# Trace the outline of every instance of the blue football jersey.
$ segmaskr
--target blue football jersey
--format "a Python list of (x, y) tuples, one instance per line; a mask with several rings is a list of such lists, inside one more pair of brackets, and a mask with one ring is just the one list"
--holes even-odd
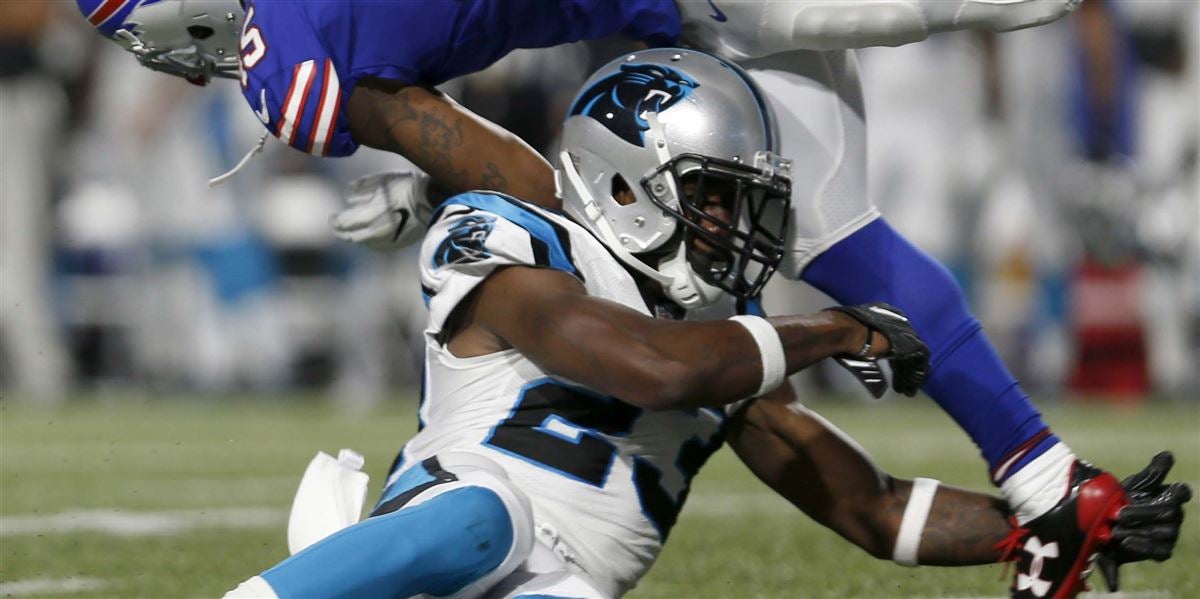
[(275, 135), (293, 147), (318, 156), (347, 156), (359, 147), (350, 134), (343, 110), (356, 81), (369, 76), (408, 83), (435, 85), (485, 68), (515, 49), (544, 47), (620, 34), (654, 45), (672, 44), (680, 34), (680, 18), (673, 0), (261, 0), (247, 2), (241, 47), (243, 93), (260, 120)]

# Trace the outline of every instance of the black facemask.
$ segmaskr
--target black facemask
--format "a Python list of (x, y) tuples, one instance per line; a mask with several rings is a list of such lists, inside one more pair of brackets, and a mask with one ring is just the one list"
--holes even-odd
[[(756, 297), (782, 261), (791, 195), (790, 178), (778, 174), (766, 175), (757, 168), (741, 163), (693, 154), (681, 154), (640, 180), (643, 188), (656, 205), (682, 222), (687, 261), (704, 281), (741, 299)], [(672, 177), (681, 197), (679, 208), (670, 207), (653, 192), (654, 187), (662, 189), (661, 181), (664, 176)], [(723, 189), (721, 209), (729, 219), (718, 218), (705, 210), (713, 186)], [(684, 194), (685, 180), (690, 193)]]

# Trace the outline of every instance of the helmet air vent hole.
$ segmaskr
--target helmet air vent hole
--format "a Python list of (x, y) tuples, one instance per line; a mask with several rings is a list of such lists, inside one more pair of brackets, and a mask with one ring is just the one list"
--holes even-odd
[(214, 35), (214, 31), (211, 27), (200, 25), (192, 25), (187, 27), (187, 31), (194, 39), (203, 40), (207, 39)]
[(636, 201), (636, 198), (628, 184), (622, 176), (618, 174), (613, 176), (611, 183), (611, 196), (619, 205), (629, 205)]

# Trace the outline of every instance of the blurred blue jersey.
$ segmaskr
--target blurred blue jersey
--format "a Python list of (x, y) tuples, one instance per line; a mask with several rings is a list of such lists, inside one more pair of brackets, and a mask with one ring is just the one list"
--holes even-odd
[(673, 0), (263, 0), (246, 2), (247, 13), (241, 43), (243, 93), (260, 120), (272, 133), (297, 149), (319, 156), (348, 156), (358, 148), (349, 132), (343, 108), (358, 79), (375, 77), (413, 84), (435, 85), (485, 68), (515, 49), (544, 47), (619, 34), (654, 45), (672, 44), (680, 34), (680, 18)]

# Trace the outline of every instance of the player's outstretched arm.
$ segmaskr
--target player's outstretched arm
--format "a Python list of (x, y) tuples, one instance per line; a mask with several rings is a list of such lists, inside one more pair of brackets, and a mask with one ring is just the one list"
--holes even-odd
[[(765, 374), (758, 344), (746, 327), (735, 321), (684, 322), (655, 319), (611, 301), (588, 296), (580, 280), (561, 271), (511, 266), (487, 277), (474, 299), (460, 306), (458, 328), (448, 347), (456, 356), (479, 355), (514, 347), (546, 371), (650, 410), (723, 405), (757, 394)], [(768, 321), (780, 340), (788, 374), (824, 358), (860, 350), (868, 336), (868, 328), (845, 313), (828, 311), (812, 315), (779, 317)], [(869, 355), (886, 355), (889, 346), (883, 335), (875, 332)]]
[(728, 442), (756, 476), (805, 513), (877, 558), (932, 565), (969, 565), (995, 563), (1002, 555), (996, 544), (1006, 538), (1010, 531), (1007, 506), (1001, 498), (938, 484), (923, 525), (907, 545), (896, 543), (914, 487), (913, 481), (893, 478), (879, 469), (861, 447), (833, 425), (797, 403), (790, 387), (785, 386), (741, 409), (730, 422)]
[(518, 137), (474, 114), (435, 89), (369, 78), (359, 81), (348, 101), (347, 116), (351, 133), (357, 143), (399, 154), (433, 177), (444, 189), (429, 200), (435, 204), (455, 193), (477, 189), (503, 192), (546, 207), (557, 209), (559, 204), (554, 191), (553, 169), (547, 161)]
[(809, 0), (801, 2), (753, 1), (708, 3), (691, 0), (678, 0), (685, 41), (736, 60), (761, 57), (795, 50), (831, 50), (886, 46), (898, 46), (923, 40), (933, 33), (962, 30), (1009, 31), (1042, 25), (1061, 18), (1077, 8), (1082, 0)]
[[(1028, 529), (1013, 528), (1008, 505), (998, 497), (947, 486), (928, 479), (900, 480), (883, 473), (854, 441), (818, 415), (798, 404), (791, 387), (783, 387), (736, 412), (729, 423), (728, 443), (757, 477), (808, 515), (876, 557), (908, 565), (962, 566), (992, 563), (1014, 557), (1008, 550), (1027, 538)], [(1147, 560), (1164, 561), (1172, 555), (1183, 520), (1183, 505), (1190, 500), (1191, 490), (1186, 484), (1165, 482), (1174, 460), (1168, 451), (1155, 456), (1148, 467), (1123, 482), (1131, 503), (1120, 510), (1113, 524), (1113, 540), (1104, 550), (1100, 565), (1112, 591), (1117, 589), (1117, 569), (1121, 564)]]

